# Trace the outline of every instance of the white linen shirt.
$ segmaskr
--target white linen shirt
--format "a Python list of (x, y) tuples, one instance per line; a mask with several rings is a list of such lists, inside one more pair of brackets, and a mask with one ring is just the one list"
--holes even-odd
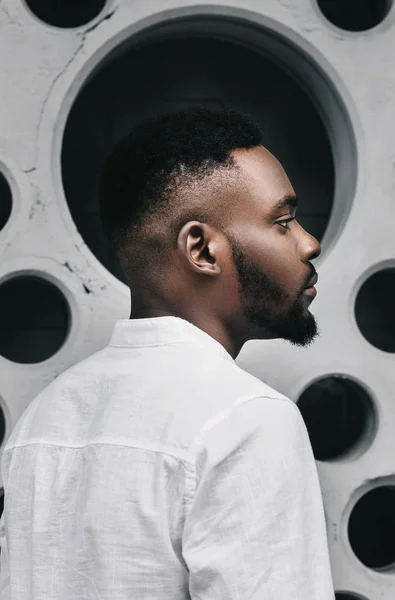
[(295, 403), (240, 368), (219, 342), (184, 319), (170, 316), (135, 320), (121, 319), (116, 322), (108, 345), (60, 374), (32, 401), (18, 421), (4, 447), (1, 463), (6, 502), (0, 524), (1, 565), (0, 576), (0, 600), (334, 600), (322, 498), (316, 466), (304, 421)]

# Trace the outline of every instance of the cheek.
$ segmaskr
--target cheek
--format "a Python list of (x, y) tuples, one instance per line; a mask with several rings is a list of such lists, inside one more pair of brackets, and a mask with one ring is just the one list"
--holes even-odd
[(291, 294), (298, 293), (303, 282), (300, 272), (300, 262), (297, 257), (295, 250), (295, 245), (291, 243), (291, 240), (287, 239), (289, 234), (282, 235), (281, 233), (275, 234), (275, 231), (263, 244), (262, 241), (254, 246), (254, 250), (251, 249), (251, 257), (266, 275), (287, 289)]
[(254, 240), (253, 238), (249, 241), (248, 248), (249, 255), (253, 261), (263, 269), (269, 276), (278, 278), (282, 273), (288, 271), (292, 262), (292, 258), (286, 246), (283, 242), (281, 233), (277, 236), (267, 233), (260, 236)]
[(222, 287), (220, 285), (221, 293), (225, 299), (226, 297), (226, 303), (228, 304), (237, 302), (239, 295), (239, 283), (237, 275), (237, 271), (236, 267), (234, 263), (232, 254), (229, 254), (226, 260), (222, 262), (221, 267), (221, 271)]
[(306, 269), (303, 269), (298, 252), (296, 242), (291, 232), (284, 234), (278, 230), (278, 226), (263, 227), (255, 221), (248, 226), (244, 222), (242, 231), (235, 231), (235, 237), (243, 252), (261, 272), (280, 285), (293, 297), (298, 294), (303, 284), (303, 279)]

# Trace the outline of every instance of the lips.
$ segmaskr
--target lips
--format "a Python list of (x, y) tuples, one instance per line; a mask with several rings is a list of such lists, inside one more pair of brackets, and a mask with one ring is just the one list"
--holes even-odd
[(313, 276), (308, 284), (305, 288), (306, 289), (312, 288), (317, 282), (318, 280), (318, 274), (315, 272)]

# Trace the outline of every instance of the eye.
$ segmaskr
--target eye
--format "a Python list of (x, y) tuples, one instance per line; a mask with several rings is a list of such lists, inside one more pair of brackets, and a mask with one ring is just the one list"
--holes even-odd
[(277, 224), (281, 226), (283, 229), (288, 230), (289, 228), (289, 223), (293, 221), (296, 218), (294, 217), (293, 217), (283, 221), (278, 221)]

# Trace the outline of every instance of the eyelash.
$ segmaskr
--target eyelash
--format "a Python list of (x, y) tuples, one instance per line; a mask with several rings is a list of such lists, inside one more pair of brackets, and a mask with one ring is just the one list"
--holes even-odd
[[(294, 217), (287, 220), (281, 221), (276, 224), (278, 224), (284, 229), (287, 231), (289, 230), (289, 223), (296, 219)], [(282, 226), (285, 224), (288, 226), (286, 227)]]

